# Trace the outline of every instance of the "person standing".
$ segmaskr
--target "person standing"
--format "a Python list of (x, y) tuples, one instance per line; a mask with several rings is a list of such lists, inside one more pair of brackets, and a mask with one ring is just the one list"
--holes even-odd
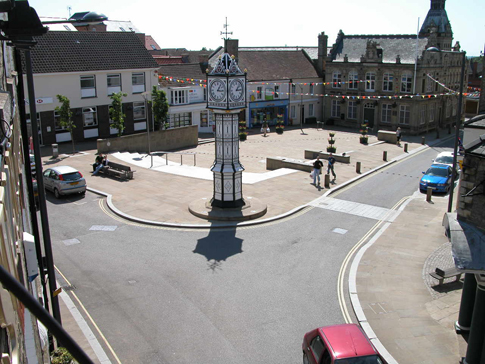
[(320, 156), (317, 156), (317, 158), (314, 163), (313, 166), (313, 184), (316, 185), (316, 181), (318, 177), (318, 185), (320, 185), (320, 175), (321, 169), (323, 166), (323, 164), (321, 160), (320, 161)]
[(402, 134), (401, 129), (399, 126), (396, 131), (397, 143), (395, 143), (399, 146), (401, 146), (401, 142), (400, 144)]
[(329, 155), (328, 161), (327, 172), (326, 174), (328, 174), (331, 172), (334, 178), (335, 179), (336, 179), (336, 175), (334, 171), (334, 165), (336, 161), (331, 152)]

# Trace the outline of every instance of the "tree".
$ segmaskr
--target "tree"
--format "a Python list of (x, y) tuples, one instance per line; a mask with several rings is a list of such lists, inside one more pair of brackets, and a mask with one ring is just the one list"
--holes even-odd
[(152, 99), (152, 110), (154, 118), (155, 130), (159, 130), (161, 125), (165, 129), (169, 127), (166, 122), (169, 106), (166, 95), (165, 91), (159, 90), (157, 86), (153, 86), (151, 97)]
[(70, 101), (68, 97), (61, 95), (57, 95), (57, 99), (61, 104), (61, 106), (55, 108), (55, 111), (59, 113), (59, 123), (62, 128), (69, 131), (71, 138), (73, 149), (73, 155), (75, 152), (75, 143), (73, 133), (73, 131), (76, 127), (72, 119), (72, 112), (70, 106)]
[(122, 97), (126, 97), (128, 95), (125, 93), (120, 92), (114, 93), (111, 97), (112, 103), (109, 108), (109, 115), (111, 123), (111, 127), (116, 128), (118, 132), (117, 136), (119, 137), (122, 135), (125, 128), (124, 123), (126, 115), (123, 113), (122, 106), (123, 105), (122, 101)]

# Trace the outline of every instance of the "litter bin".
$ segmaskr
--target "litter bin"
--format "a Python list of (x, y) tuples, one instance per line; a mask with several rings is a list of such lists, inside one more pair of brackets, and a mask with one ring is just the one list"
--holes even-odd
[(52, 152), (53, 158), (57, 158), (59, 154), (58, 151), (58, 144), (52, 144)]

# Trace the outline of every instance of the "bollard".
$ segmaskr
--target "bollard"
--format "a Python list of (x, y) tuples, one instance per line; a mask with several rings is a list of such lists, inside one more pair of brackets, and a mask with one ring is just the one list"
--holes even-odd
[(404, 146), (404, 152), (407, 153), (408, 151), (408, 143), (405, 143)]
[(52, 154), (53, 158), (58, 158), (58, 144), (52, 144)]
[(324, 177), (324, 187), (326, 188), (330, 188), (330, 176), (329, 174), (325, 174)]
[(356, 173), (360, 174), (361, 172), (361, 162), (357, 162), (356, 165)]
[(451, 125), (448, 125), (448, 134), (451, 134)]
[(431, 187), (427, 187), (427, 193), (426, 200), (427, 202), (431, 202), (432, 198), (432, 194), (433, 188)]
[(423, 136), (422, 139), (421, 144), (424, 145), (425, 143), (425, 136)]
[(387, 161), (387, 151), (383, 151), (383, 161)]

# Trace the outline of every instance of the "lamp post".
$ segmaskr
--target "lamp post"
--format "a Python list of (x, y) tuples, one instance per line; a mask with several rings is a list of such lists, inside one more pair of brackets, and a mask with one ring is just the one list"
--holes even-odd
[[(459, 93), (458, 104), (458, 109), (455, 128), (455, 134), (453, 154), (452, 171), (452, 181), (453, 185), (457, 175), (457, 159), (459, 140), (459, 133), (461, 122), (461, 118), (463, 98), (463, 87), (464, 80), (466, 60), (466, 52), (442, 51), (435, 47), (431, 47), (426, 50), (428, 52), (436, 52), (456, 54), (461, 54), (462, 58)], [(448, 212), (451, 213), (452, 211), (454, 188), (450, 188), (448, 207)]]
[[(148, 154), (151, 158), (151, 164), (150, 168), (154, 167), (153, 166), (153, 157), (151, 154), (151, 150), (150, 131), (150, 127), (148, 117), (147, 118), (146, 124), (147, 126), (147, 134)], [(148, 110), (148, 95), (152, 95), (151, 94), (147, 92), (143, 92), (142, 94), (147, 108)], [(153, 99), (151, 102), (151, 110), (152, 126), (153, 124)]]
[(303, 121), (304, 110), (303, 99), (303, 89), (302, 85), (299, 84), (301, 100), (300, 105), (300, 126), (302, 134), (304, 134), (303, 127), (302, 129)]

